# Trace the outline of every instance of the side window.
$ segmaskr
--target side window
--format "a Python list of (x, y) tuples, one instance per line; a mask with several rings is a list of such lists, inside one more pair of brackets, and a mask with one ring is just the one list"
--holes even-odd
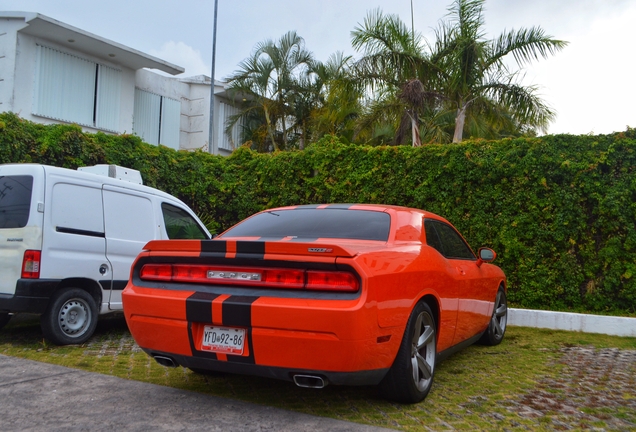
[(173, 205), (165, 203), (162, 203), (162, 211), (166, 230), (169, 239), (206, 239), (208, 238), (197, 222), (189, 213), (182, 209)]
[(451, 227), (442, 223), (436, 223), (436, 228), (445, 253), (443, 254), (448, 258), (469, 259), (473, 259), (475, 258), (472, 252), (457, 232)]
[(435, 223), (429, 220), (425, 220), (424, 223), (425, 227), (426, 243), (435, 249), (443, 255), (444, 253), (439, 237), (435, 228)]
[(459, 234), (449, 225), (437, 221), (427, 220), (425, 223), (427, 244), (439, 251), (447, 258), (456, 259), (475, 259), (475, 256)]

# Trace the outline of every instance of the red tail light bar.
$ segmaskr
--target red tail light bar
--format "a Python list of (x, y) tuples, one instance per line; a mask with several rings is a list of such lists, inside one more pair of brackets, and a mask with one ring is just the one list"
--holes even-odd
[(214, 284), (212, 285), (238, 285), (242, 286), (290, 289), (301, 289), (323, 291), (357, 292), (359, 288), (358, 279), (352, 274), (348, 272), (269, 268), (250, 268), (179, 264), (144, 264), (140, 272), (140, 279), (149, 281)]
[(41, 251), (37, 250), (26, 250), (24, 253), (22, 265), (21, 278), (28, 279), (38, 279), (40, 274)]

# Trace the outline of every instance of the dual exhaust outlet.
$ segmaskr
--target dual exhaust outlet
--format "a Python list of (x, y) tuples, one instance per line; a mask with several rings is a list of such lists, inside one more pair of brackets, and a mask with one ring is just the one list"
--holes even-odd
[[(308, 375), (296, 374), (292, 376), (294, 382), (298, 387), (305, 388), (311, 388), (318, 389), (326, 387), (328, 383), (328, 381), (322, 377), (313, 375)], [(159, 355), (154, 355), (153, 358), (161, 365), (166, 367), (170, 367), (174, 368), (179, 366), (177, 362), (170, 357)]]
[(313, 388), (317, 389), (327, 387), (328, 381), (320, 376), (308, 375), (304, 375), (296, 374), (298, 375), (293, 375), (293, 379), (295, 384), (299, 387), (306, 388)]

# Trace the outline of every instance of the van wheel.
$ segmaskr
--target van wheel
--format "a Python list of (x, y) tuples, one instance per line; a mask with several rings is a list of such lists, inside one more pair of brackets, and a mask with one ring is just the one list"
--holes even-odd
[(0, 313), (0, 329), (1, 329), (10, 321), (11, 317), (12, 316), (7, 313)]
[(41, 317), (41, 326), (45, 338), (58, 345), (81, 344), (87, 341), (92, 335), (96, 327), (98, 318), (96, 302), (88, 292), (77, 288), (66, 288), (59, 291), (52, 299), (46, 311)]

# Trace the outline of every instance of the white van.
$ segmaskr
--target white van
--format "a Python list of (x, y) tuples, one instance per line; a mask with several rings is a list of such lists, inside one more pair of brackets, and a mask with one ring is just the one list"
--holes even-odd
[(24, 312), (41, 314), (41, 325), (44, 336), (58, 345), (85, 343), (95, 330), (98, 315), (122, 311), (122, 291), (127, 283), (132, 263), (145, 244), (151, 239), (210, 239), (210, 233), (186, 204), (167, 193), (129, 181), (118, 179), (113, 176), (141, 182), (141, 177), (137, 171), (114, 166), (102, 165), (72, 170), (36, 164), (0, 164), (0, 329), (8, 322), (12, 314)]

